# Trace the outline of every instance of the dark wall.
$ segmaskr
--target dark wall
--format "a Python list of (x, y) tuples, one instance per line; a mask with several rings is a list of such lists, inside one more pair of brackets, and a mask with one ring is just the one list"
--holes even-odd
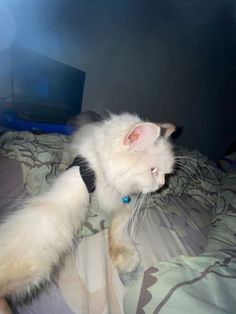
[(235, 91), (236, 73), (236, 41), (236, 2), (232, 0), (159, 0), (148, 1), (134, 0), (107, 1), (59, 0), (12, 0), (6, 2), (6, 7), (0, 6), (0, 12), (8, 21), (9, 34), (0, 44), (2, 50), (12, 39), (25, 46), (85, 71), (87, 75), (83, 105), (84, 109), (94, 109), (100, 111), (108, 109), (115, 112), (126, 111), (135, 111), (147, 119), (172, 121), (183, 128), (183, 133), (177, 142), (190, 148), (197, 148), (212, 158), (219, 158), (236, 136), (236, 95)]

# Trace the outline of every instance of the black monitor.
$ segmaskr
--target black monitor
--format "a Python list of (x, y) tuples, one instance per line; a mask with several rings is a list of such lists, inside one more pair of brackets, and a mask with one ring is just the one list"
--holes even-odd
[(0, 93), (1, 103), (7, 101), (12, 107), (18, 118), (33, 121), (51, 123), (57, 123), (64, 124), (72, 117), (80, 113), (81, 109), (85, 78), (85, 72), (79, 70), (62, 63), (21, 47), (12, 46), (10, 49), (1, 53), (0, 60), (0, 87), (3, 80), (4, 84), (0, 88)]

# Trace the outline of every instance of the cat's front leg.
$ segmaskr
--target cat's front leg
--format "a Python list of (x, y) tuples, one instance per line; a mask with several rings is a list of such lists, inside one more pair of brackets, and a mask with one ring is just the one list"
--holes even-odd
[(0, 232), (0, 298), (4, 296), (10, 296), (16, 300), (27, 297), (45, 284), (51, 281), (55, 267), (61, 266), (62, 260), (70, 251), (74, 244), (74, 238), (86, 218), (89, 201), (89, 194), (80, 174), (79, 167), (76, 166), (69, 169), (58, 177), (50, 189), (42, 195), (30, 199), (26, 202), (21, 207), (7, 218), (1, 225)]
[(113, 217), (109, 231), (108, 240), (109, 238), (109, 252), (114, 265), (117, 269), (120, 274), (129, 273), (137, 271), (139, 267), (141, 262), (140, 255), (133, 240), (131, 238), (129, 234), (128, 227), (130, 219), (130, 213), (126, 208), (121, 210)]

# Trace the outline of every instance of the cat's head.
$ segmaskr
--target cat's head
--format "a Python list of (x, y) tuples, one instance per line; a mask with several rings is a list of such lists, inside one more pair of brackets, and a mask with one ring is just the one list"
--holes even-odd
[[(134, 193), (146, 193), (153, 192), (161, 188), (165, 183), (165, 176), (173, 171), (174, 163), (174, 156), (172, 146), (169, 140), (170, 135), (175, 131), (175, 125), (167, 123), (160, 124), (141, 121), (137, 116), (128, 115), (124, 115), (113, 119), (116, 124), (114, 132), (107, 132), (107, 139), (109, 147), (109, 153), (105, 161), (106, 175), (108, 182), (116, 188), (121, 194), (126, 195)], [(114, 136), (113, 141), (110, 135)]]

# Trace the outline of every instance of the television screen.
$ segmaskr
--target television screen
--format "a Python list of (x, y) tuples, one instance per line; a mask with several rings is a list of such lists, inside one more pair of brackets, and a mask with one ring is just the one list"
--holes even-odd
[(43, 104), (52, 106), (56, 108), (61, 108), (70, 110), (74, 112), (80, 112), (84, 86), (85, 74), (84, 72), (71, 67), (64, 64), (28, 50), (22, 48), (12, 49), (12, 63), (13, 85), (13, 93), (16, 99), (23, 99), (28, 102), (33, 102), (37, 104)]
[[(55, 124), (65, 124), (68, 120), (81, 112), (83, 94), (85, 78), (85, 72), (79, 70), (29, 50), (19, 47), (12, 46), (10, 50), (0, 54), (0, 62), (0, 82), (1, 86), (0, 90), (1, 108), (7, 108), (7, 118), (10, 122), (12, 114), (14, 119), (20, 119), (25, 121)], [(21, 129), (26, 127), (23, 122)]]

